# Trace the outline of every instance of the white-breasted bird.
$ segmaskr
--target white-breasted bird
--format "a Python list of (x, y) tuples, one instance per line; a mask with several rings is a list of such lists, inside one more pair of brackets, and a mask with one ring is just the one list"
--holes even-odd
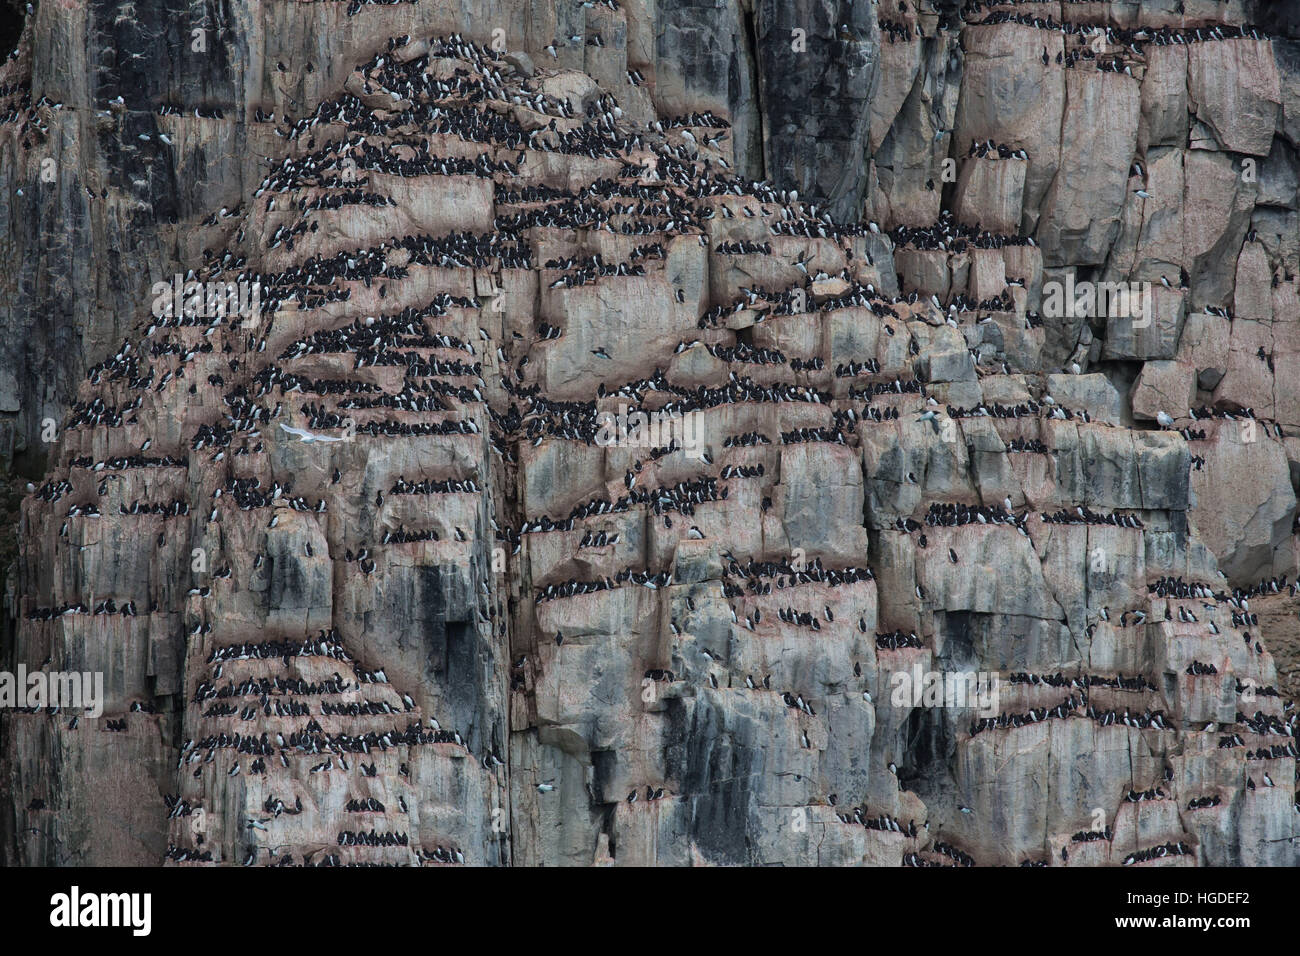
[(322, 442), (336, 442), (345, 440), (343, 436), (334, 436), (315, 433), (281, 423), (280, 424), (281, 429), (293, 436), (297, 437), (305, 443)]

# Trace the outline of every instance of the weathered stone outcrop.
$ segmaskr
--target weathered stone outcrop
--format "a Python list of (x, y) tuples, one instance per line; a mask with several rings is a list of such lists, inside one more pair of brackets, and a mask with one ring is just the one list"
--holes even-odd
[[(510, 5), (492, 13), (424, 0), (391, 4), (304, 3), (224, 7), (197, 54), (187, 22), (151, 5), (40, 7), (0, 75), (0, 204), (8, 249), (0, 394), (18, 465), (40, 471), (22, 505), (0, 668), (103, 673), (103, 714), (33, 706), (0, 710), (0, 860), (17, 864), (434, 865), (954, 864), (1123, 865), (1165, 845), (1160, 865), (1296, 865), (1295, 723), (1300, 415), (1299, 69), (1293, 26), (1281, 18), (1260, 38), (1250, 3), (1039, 4), (1069, 31), (1020, 20), (1020, 5), (732, 3)], [(156, 312), (152, 283), (192, 272), (201, 282), (259, 282), (255, 308), (238, 316)], [(1134, 309), (1056, 304), (1065, 285), (1132, 290)]]

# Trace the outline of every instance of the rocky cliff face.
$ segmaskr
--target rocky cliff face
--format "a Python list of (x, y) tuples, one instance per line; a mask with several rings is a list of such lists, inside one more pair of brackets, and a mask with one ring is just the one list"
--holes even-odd
[[(644, 4), (289, 3), (192, 10), (137, 3), (39, 6), (1, 74), (0, 193), (8, 254), (0, 393), (13, 466), (42, 472), (21, 505), (3, 668), (104, 674), (102, 716), (32, 706), (0, 712), (0, 843), (7, 864), (453, 864), (1296, 865), (1295, 724), (1300, 406), (1300, 61), (1293, 24), (1241, 2), (1084, 3)], [(244, 312), (154, 289), (174, 276), (246, 293)]]

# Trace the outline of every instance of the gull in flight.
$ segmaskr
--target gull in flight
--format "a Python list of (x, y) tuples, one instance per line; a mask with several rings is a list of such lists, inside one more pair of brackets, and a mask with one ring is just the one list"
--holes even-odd
[(328, 442), (335, 442), (344, 440), (343, 436), (333, 436), (314, 433), (304, 429), (296, 428), (280, 422), (280, 427), (286, 432), (299, 438), (305, 443), (310, 443), (319, 441)]

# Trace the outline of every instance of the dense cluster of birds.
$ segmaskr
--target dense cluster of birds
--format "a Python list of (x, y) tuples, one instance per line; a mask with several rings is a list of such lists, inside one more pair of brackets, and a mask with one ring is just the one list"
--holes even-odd
[(1027, 160), (1028, 156), (1024, 148), (1013, 148), (1004, 143), (996, 143), (991, 139), (979, 141), (973, 139), (967, 153), (968, 157), (995, 159), (1010, 159)]
[[(909, 632), (905, 633), (899, 630), (889, 632), (875, 633), (876, 646), (880, 649), (897, 650), (903, 648), (919, 648), (925, 645), (915, 632)], [(859, 620), (859, 630), (865, 630), (865, 620)]]
[(1176, 843), (1169, 842), (1145, 849), (1126, 855), (1122, 861), (1122, 865), (1131, 865), (1165, 857), (1191, 855), (1194, 851), (1184, 840)]
[(625, 584), (639, 585), (653, 590), (668, 587), (672, 582), (672, 572), (655, 572), (625, 568), (611, 576), (606, 575), (590, 580), (571, 579), (557, 584), (549, 584), (538, 588), (536, 599), (538, 603), (600, 592), (615, 589)]
[[(280, 311), (329, 310), (363, 288), (384, 299), (419, 267), (505, 274), (518, 270), (552, 270), (543, 282), (556, 291), (646, 276), (667, 259), (667, 237), (690, 235), (707, 248), (710, 219), (738, 219), (778, 237), (891, 240), (895, 247), (953, 252), (1034, 245), (1034, 240), (960, 223), (947, 209), (929, 226), (842, 224), (793, 193), (735, 176), (716, 152), (730, 125), (712, 113), (692, 113), (634, 129), (608, 93), (577, 103), (550, 94), (496, 52), (457, 36), (433, 39), (422, 56), (394, 56), (411, 38), (397, 38), (358, 69), (365, 96), (389, 93), (393, 104), (382, 116), (347, 92), (275, 132), (286, 141), (307, 143), (274, 164), (254, 192), (259, 214), (279, 215), (265, 245), (288, 252), (319, 240), (319, 215), (357, 204), (383, 210), (397, 203), (374, 188), (375, 177), (471, 177), (492, 181), (497, 208), (491, 230), (407, 235), (261, 270), (239, 248), (214, 250), (193, 279), (232, 276), (263, 291), (259, 320), (269, 324)], [(781, 290), (741, 287), (738, 299), (712, 305), (697, 319), (700, 339), (678, 344), (677, 356), (700, 346), (727, 368), (725, 384), (682, 386), (658, 367), (650, 377), (626, 382), (593, 380), (597, 401), (556, 401), (541, 394), (518, 330), (499, 345), (481, 328), (482, 345), (467, 343), (429, 322), (489, 308), (491, 296), (438, 293), (427, 306), (362, 317), (281, 344), (264, 325), (238, 343), (207, 316), (167, 315), (150, 321), (147, 348), (129, 343), (89, 371), (89, 381), (114, 393), (76, 402), (64, 428), (118, 428), (138, 424), (144, 398), (118, 402), (122, 394), (190, 384), (184, 367), (243, 346), (207, 383), (224, 390), (222, 420), (200, 422), (186, 438), (192, 452), (213, 452), (214, 463), (263, 452), (264, 429), (296, 412), (312, 431), (284, 429), (309, 445), (344, 440), (321, 432), (349, 427), (363, 437), (484, 436), (506, 466), (518, 465), (518, 444), (560, 439), (596, 445), (601, 402), (614, 397), (671, 415), (753, 403), (822, 407), (829, 420), (777, 430), (781, 443), (852, 444), (859, 421), (899, 421), (899, 408), (875, 399), (929, 398), (926, 382), (864, 356), (835, 364), (833, 378), (885, 377), (849, 391), (866, 409), (834, 410), (826, 362), (819, 356), (793, 357), (759, 336), (715, 337), (743, 312), (754, 321), (844, 309), (866, 309), (890, 339), (925, 303), (916, 292), (894, 296), (858, 280), (851, 269), (828, 273), (803, 252), (791, 264), (801, 283)], [(251, 773), (265, 772), (266, 762), (309, 756), (311, 773), (378, 772), (364, 755), (437, 743), (470, 749), (463, 735), (427, 717), (388, 729), (327, 732), (315, 717), (389, 719), (418, 710), (411, 697), (318, 701), (389, 681), (382, 669), (365, 670), (332, 628), (309, 639), (246, 641), (212, 648), (206, 661), (214, 669), (189, 698), (208, 720), (288, 717), (299, 729), (244, 734), (220, 730), (184, 744), (178, 766), (201, 770), (222, 751), (253, 757)], [(635, 457), (622, 480), (627, 493), (594, 495), (567, 514), (490, 517), (497, 538), (520, 552), (525, 535), (582, 532), (578, 550), (617, 545), (621, 534), (581, 523), (643, 509), (665, 524), (727, 498), (738, 480), (763, 485), (760, 496), (779, 480), (760, 459), (747, 457), (691, 478), (653, 464), (679, 450), (675, 440)], [(1163, 710), (1100, 709), (1088, 703), (1089, 688), (1156, 691), (1144, 677), (1012, 673), (1010, 682), (1072, 689), (1058, 705), (975, 720), (970, 734), (1085, 714), (1101, 724), (1166, 729)], [(727, 600), (811, 585), (801, 595), (875, 579), (871, 568), (733, 555), (722, 552), (723, 595)], [(1260, 35), (1243, 27), (1180, 31), (1088, 27), (996, 11), (986, 22), (1015, 22), (1087, 38), (1098, 35), (1138, 56), (1143, 46)], [(228, 474), (212, 492), (213, 510), (275, 508), (324, 515), (328, 501), (293, 493), (293, 479)], [(536, 604), (632, 586), (662, 591), (675, 583), (674, 572), (639, 566), (532, 584)], [(570, 189), (516, 183), (532, 152), (620, 161), (620, 175)], [(548, 228), (651, 238), (620, 262), (572, 251), (540, 263), (535, 230)], [(931, 502), (922, 522), (899, 516), (894, 525), (905, 533), (975, 524), (1027, 527), (1008, 497), (1001, 505)], [(1226, 601), (1250, 625), (1249, 599), (1296, 587), (1277, 577), (1242, 592), (1162, 577), (1150, 587), (1157, 597)], [(1069, 410), (1047, 397), (945, 408), (949, 418), (1090, 420), (1087, 410)], [(386, 486), (388, 496), (486, 494), (482, 477), (398, 477)], [(73, 463), (104, 479), (129, 469), (189, 467), (188, 455), (149, 456), (147, 440), (138, 453)], [(1042, 514), (1044, 523), (1145, 528), (1138, 515), (1077, 508)], [(1015, 311), (1011, 293), (928, 303), (955, 325), (955, 313)], [(339, 356), (367, 378), (317, 378), (293, 371), (296, 361)], [(119, 514), (179, 518), (190, 514), (188, 500), (119, 501)], [(338, 830), (339, 847), (407, 847), (405, 832)], [(706, 250), (718, 256), (782, 256), (780, 242), (729, 238)], [(915, 838), (918, 827), (858, 806), (839, 820)], [(836, 623), (830, 604), (818, 612), (779, 607), (780, 622), (819, 631)], [(406, 528), (385, 522), (380, 547), (441, 539), (433, 527)], [(223, 682), (223, 665), (257, 661), (304, 668), (303, 674), (248, 674)], [(1254, 734), (1291, 734), (1295, 722), (1260, 712), (1236, 720)], [(970, 142), (969, 157), (1026, 161), (1026, 151), (988, 139)], [(915, 630), (874, 633), (878, 650), (923, 647)], [(724, 449), (763, 449), (773, 438), (753, 429), (725, 437)], [(475, 156), (441, 155), (430, 136), (484, 146)], [(35, 496), (51, 504), (77, 492), (71, 480), (48, 481)], [(76, 601), (28, 613), (37, 622), (92, 610)], [(371, 549), (371, 543), (345, 555), (366, 577), (380, 570)], [(1191, 420), (1254, 418), (1253, 410), (1189, 409)], [(432, 863), (464, 863), (461, 850), (439, 846), (414, 852)], [(135, 615), (135, 602), (101, 597), (92, 613)], [(935, 841), (929, 851), (967, 867), (975, 860), (950, 843)], [(1014, 436), (1005, 445), (1010, 452), (1050, 453), (1039, 438)], [(211, 862), (211, 852), (168, 846), (169, 861)], [(493, 351), (507, 402), (488, 407)], [(213, 213), (205, 225), (218, 229), (249, 214), (239, 206)], [(100, 505), (78, 499), (66, 510), (67, 519), (95, 519)], [(784, 706), (816, 717), (810, 696), (785, 690)], [(1190, 851), (1174, 843), (1130, 855), (1126, 863)], [(387, 812), (377, 797), (349, 798), (346, 812)], [(731, 623), (754, 630), (763, 612), (732, 607)], [(890, 42), (913, 36), (910, 23), (880, 22)], [(836, 277), (848, 285), (842, 295), (813, 295), (814, 285)], [(664, 786), (631, 790), (626, 803), (663, 799)], [(555, 343), (566, 331), (544, 322), (535, 330), (537, 342)], [(674, 682), (680, 675), (659, 666), (645, 671), (647, 680)], [(613, 364), (612, 345), (591, 341), (590, 355)], [(171, 817), (192, 815), (194, 804), (168, 797)], [(271, 817), (305, 812), (268, 797)], [(256, 364), (270, 341), (281, 350), (272, 364)], [(920, 418), (938, 429), (938, 405), (932, 400)], [(1214, 666), (1192, 660), (1188, 675), (1218, 674)], [(402, 382), (395, 392), (374, 383), (386, 371)], [(512, 669), (512, 686), (524, 688), (524, 657)], [(600, 34), (568, 37), (571, 44), (602, 45)], [(703, 538), (699, 526), (679, 520), (683, 537)], [(451, 74), (431, 68), (441, 58), (459, 61)], [(1098, 60), (1102, 69), (1128, 68), (1114, 57)], [(417, 416), (462, 413), (467, 417), (412, 421)], [(480, 759), (488, 770), (501, 762), (489, 749)], [(746, 688), (772, 690), (770, 673)], [(315, 396), (307, 405), (290, 405), (294, 394)], [(212, 626), (201, 622), (190, 635), (205, 638)], [(340, 865), (339, 856), (327, 853), (317, 865)], [(1205, 432), (1182, 429), (1187, 440), (1204, 440)], [(934, 865), (912, 852), (906, 865)], [(208, 597), (212, 587), (199, 586), (189, 596)], [(1110, 828), (1083, 838), (1111, 840)]]
[[(1131, 28), (1056, 20), (1051, 15), (1041, 16), (999, 10), (991, 12), (983, 20), (968, 20), (971, 26), (1006, 24), (1018, 24), (1079, 38), (1081, 42), (1102, 37), (1108, 45), (1121, 47), (1138, 55), (1143, 55), (1143, 46), (1149, 43), (1156, 46), (1178, 45), (1246, 38), (1257, 40), (1269, 40), (1269, 35), (1255, 26), (1222, 24), (1186, 29), (1137, 27)], [(968, 4), (967, 13), (976, 13), (983, 3)], [(999, 0), (998, 6), (1008, 2), (1014, 4), (1017, 0)]]
[(1032, 237), (1007, 236), (995, 233), (959, 222), (950, 210), (943, 210), (934, 224), (929, 226), (915, 226), (899, 225), (888, 233), (897, 248), (912, 248), (924, 250), (942, 250), (958, 254), (971, 249), (996, 249), (1019, 246), (1035, 246)]
[(969, 735), (973, 737), (986, 730), (999, 729), (1015, 729), (1052, 719), (1063, 719), (1068, 717), (1078, 709), (1080, 701), (1072, 696), (1052, 708), (1045, 707), (1033, 708), (1023, 713), (1013, 714), (1000, 713), (996, 717), (980, 718), (972, 722), (969, 728)]
[(368, 831), (358, 831), (344, 830), (339, 832), (337, 838), (337, 845), (343, 846), (387, 847), (398, 846), (409, 846), (410, 841), (407, 832), (378, 832), (373, 828)]
[(1062, 509), (1055, 512), (1042, 514), (1041, 519), (1044, 523), (1051, 524), (1082, 525), (1107, 525), (1124, 528), (1141, 529), (1145, 527), (1140, 518), (1132, 514), (1122, 514), (1114, 512), (1104, 513), (1095, 512), (1085, 506), (1077, 506), (1071, 511)]
[(864, 804), (852, 808), (852, 813), (835, 812), (841, 823), (860, 825), (867, 829), (889, 833), (898, 833), (910, 838), (916, 839), (919, 830), (913, 820), (904, 825), (887, 813), (873, 814)]
[[(931, 502), (925, 517), (925, 525), (929, 527), (960, 527), (971, 523), (986, 524), (1019, 523), (1020, 519), (1012, 512), (1009, 499), (1000, 506), (973, 506), (963, 503)], [(909, 526), (908, 530), (915, 530)]]
[(1141, 791), (1131, 790), (1127, 791), (1124, 797), (1124, 802), (1134, 803), (1138, 803), (1146, 801), (1153, 801), (1166, 799), (1166, 795), (1164, 791), (1160, 786)]

